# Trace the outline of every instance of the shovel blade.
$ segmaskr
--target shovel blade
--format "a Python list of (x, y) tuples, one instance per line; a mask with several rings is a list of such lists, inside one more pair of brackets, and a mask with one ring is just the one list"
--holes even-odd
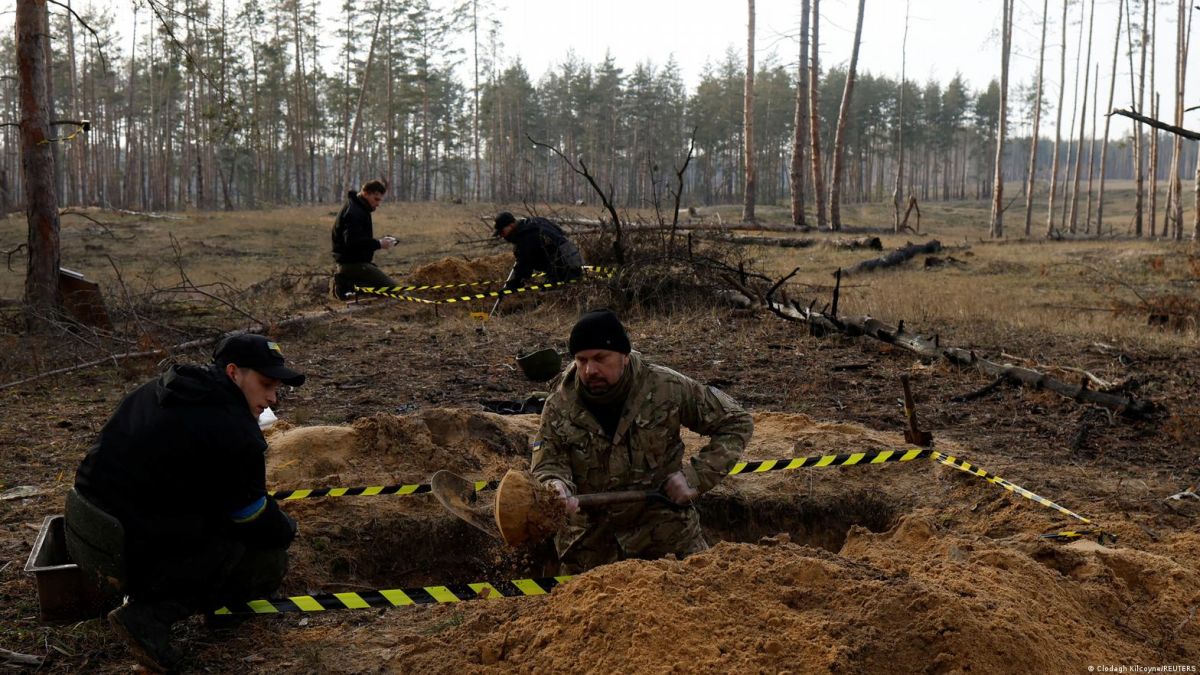
[(473, 482), (451, 472), (443, 470), (435, 473), (431, 480), (431, 492), (441, 505), (451, 513), (467, 523), (497, 539), (501, 539), (490, 505), (478, 504), (478, 493)]

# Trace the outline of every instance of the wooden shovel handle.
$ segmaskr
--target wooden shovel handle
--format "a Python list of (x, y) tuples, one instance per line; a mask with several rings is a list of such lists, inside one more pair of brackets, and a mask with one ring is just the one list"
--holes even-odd
[(660, 492), (652, 490), (648, 491), (633, 490), (624, 491), (584, 494), (578, 495), (577, 498), (580, 508), (595, 508), (613, 505), (644, 502), (658, 499), (664, 497)]

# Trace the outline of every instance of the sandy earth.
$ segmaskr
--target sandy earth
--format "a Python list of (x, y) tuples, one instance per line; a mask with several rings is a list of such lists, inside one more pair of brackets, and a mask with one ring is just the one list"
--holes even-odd
[[(816, 469), (733, 477), (704, 499), (702, 509), (711, 535), (735, 539), (685, 561), (625, 562), (583, 574), (545, 598), (504, 599), (454, 607), (452, 624), (433, 637), (414, 640), (406, 632), (414, 609), (385, 612), (353, 640), (355, 663), (322, 662), (323, 667), (350, 672), (375, 669), (455, 671), (501, 666), (532, 672), (585, 669), (600, 672), (654, 672), (673, 668), (705, 672), (802, 670), (976, 672), (1067, 672), (1106, 663), (1195, 663), (1200, 656), (1200, 632), (1191, 621), (1200, 597), (1200, 536), (1186, 531), (1152, 542), (1126, 515), (1102, 508), (1079, 509), (1119, 536), (1118, 544), (1103, 546), (1087, 539), (1061, 544), (1039, 539), (1038, 534), (1074, 527), (1069, 518), (980, 480), (923, 459), (906, 464)], [(467, 581), (480, 559), (519, 577), (538, 572), (527, 558), (515, 558), (431, 506), (427, 495), (407, 497), (360, 497), (349, 512), (331, 498), (295, 506), (304, 527), (292, 590), (335, 588), (348, 579), (367, 588), (399, 579), (398, 587), (431, 583), (428, 567), (441, 568), (439, 581)], [(535, 417), (435, 409), (390, 420), (380, 415), (349, 426), (292, 429), (272, 436), (272, 479), (279, 486), (350, 484), (391, 471), (397, 481), (422, 481), (435, 468), (453, 467), (471, 478), (490, 479), (527, 461), (509, 443), (532, 430)], [(325, 565), (320, 556), (306, 557), (304, 544), (361, 528), (368, 508), (380, 544), (392, 529), (414, 534), (417, 522), (458, 552), (405, 575), (382, 565)], [(783, 458), (811, 454), (810, 448), (847, 452), (903, 447), (902, 437), (845, 423), (820, 423), (805, 415), (759, 412), (748, 459)], [(430, 551), (398, 542), (382, 557), (420, 563)], [(447, 418), (471, 434), (437, 434)], [(354, 619), (348, 612), (331, 620), (328, 630)], [(962, 455), (955, 443), (943, 443), (942, 452)], [(972, 456), (984, 468), (996, 467), (986, 456)], [(703, 440), (689, 435), (690, 451)], [(1004, 472), (1019, 485), (1023, 476)]]

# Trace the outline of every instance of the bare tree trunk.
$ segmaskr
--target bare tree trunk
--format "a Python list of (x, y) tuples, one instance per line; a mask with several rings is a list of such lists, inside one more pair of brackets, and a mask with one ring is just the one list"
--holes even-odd
[(1025, 237), (1031, 236), (1032, 210), (1035, 188), (1037, 149), (1038, 151), (1041, 108), (1044, 83), (1044, 65), (1046, 32), (1048, 23), (1048, 0), (1044, 0), (1040, 49), (1036, 85), (1036, 93), (1031, 140), (1030, 153), (1026, 179)]
[(1057, 183), (1059, 167), (1059, 159), (1061, 139), (1061, 129), (1063, 105), (1065, 92), (1065, 72), (1067, 29), (1067, 19), (1069, 0), (1063, 0), (1060, 75), (1059, 81), (1060, 87), (1056, 114), (1055, 137), (1050, 182), (1046, 236), (1050, 237), (1054, 235), (1054, 204), (1057, 193)]
[(755, 63), (755, 0), (747, 0), (748, 8), (748, 27), (746, 69), (744, 85), (744, 113), (743, 117), (745, 170), (744, 179), (744, 199), (742, 219), (746, 222), (755, 221), (756, 173), (753, 136), (754, 124), (753, 116)]
[(1090, 84), (1091, 64), (1090, 60), (1091, 54), (1094, 20), (1095, 0), (1091, 0), (1090, 8), (1089, 29), (1085, 65), (1085, 77), (1083, 89), (1083, 103), (1080, 118), (1078, 141), (1076, 152), (1076, 158), (1068, 231), (1074, 235), (1077, 229), (1078, 201), (1082, 163), (1083, 147), (1088, 107), (1088, 99), (1087, 95)]
[(818, 229), (825, 229), (827, 223), (825, 197), (825, 186), (821, 153), (820, 132), (819, 97), (819, 28), (820, 18), (819, 14), (820, 0), (812, 0), (811, 22), (812, 32), (809, 85), (811, 148), (811, 157), (813, 180), (813, 193), (816, 200), (816, 213)]
[[(1185, 107), (1184, 98), (1186, 78), (1186, 64), (1189, 48), (1191, 15), (1186, 0), (1179, 0), (1177, 12), (1177, 43), (1175, 73), (1175, 126), (1182, 127)], [(1171, 172), (1171, 187), (1169, 193), (1168, 211), (1171, 215), (1172, 225), (1172, 236), (1177, 241), (1182, 240), (1183, 233), (1182, 192), (1181, 178), (1179, 174), (1182, 148), (1182, 138), (1176, 134), (1174, 139)]]
[(472, 195), (473, 201), (479, 201), (481, 197), (481, 171), (479, 131), (480, 127), (479, 110), (480, 99), (479, 88), (479, 53), (478, 30), (478, 0), (472, 0), (472, 18), (473, 56), (474, 76), (472, 118), (472, 144), (474, 175)]
[[(1136, 133), (1134, 146), (1135, 158), (1134, 164), (1135, 174), (1135, 233), (1137, 237), (1143, 237), (1144, 219), (1144, 126), (1138, 122), (1135, 126)], [(1149, 17), (1149, 5), (1152, 0), (1143, 0), (1142, 32), (1140, 54), (1140, 64), (1138, 75), (1137, 107), (1139, 111), (1144, 110), (1147, 45), (1149, 41), (1149, 30), (1147, 24)]]
[(362, 111), (366, 93), (371, 86), (370, 76), (379, 28), (383, 13), (384, 4), (381, 0), (378, 6), (376, 19), (367, 59), (360, 82), (359, 95), (355, 115), (351, 129), (347, 139), (342, 184), (344, 190), (349, 188), (351, 180), (352, 157), (358, 131), (361, 123)]
[(831, 230), (841, 230), (840, 208), (841, 196), (841, 186), (845, 147), (845, 130), (847, 125), (855, 81), (857, 62), (859, 54), (865, 5), (865, 0), (859, 0), (855, 36), (836, 128), (833, 156), (833, 165), (831, 179), (830, 198)]
[(46, 47), (49, 37), (44, 28), (48, 19), (48, 8), (45, 0), (18, 0), (16, 4), (16, 39), (21, 117), (20, 123), (22, 167), (28, 227), (28, 260), (24, 291), (24, 314), (28, 330), (40, 333), (61, 314), (57, 283), (60, 260), (59, 219), (48, 105)]
[[(1111, 115), (1105, 114), (1104, 137), (1101, 151), (1099, 185), (1097, 201), (1096, 235), (1100, 236), (1103, 230), (1103, 219), (1105, 180), (1107, 165), (1107, 158), (1111, 119)], [(1116, 28), (1110, 75), (1110, 88), (1107, 106), (1106, 110), (1111, 111), (1113, 106), (1117, 74), (1116, 70), (1119, 50), (1123, 12), (1123, 0), (1118, 0), (1118, 24)]]
[(792, 223), (797, 226), (806, 226), (805, 209), (805, 148), (807, 141), (809, 119), (808, 98), (808, 60), (809, 0), (801, 0), (800, 54), (799, 59), (795, 117), (790, 172), (792, 207)]
[[(1151, 133), (1148, 164), (1150, 177), (1149, 215), (1149, 234), (1152, 238), (1156, 236), (1157, 212), (1157, 174), (1159, 139), (1158, 129), (1153, 129)], [(1159, 120), (1160, 99), (1157, 88), (1156, 75), (1157, 21), (1157, 1), (1151, 3), (1151, 26), (1150, 63), (1151, 101), (1151, 116)]]
[(997, 143), (995, 159), (993, 199), (990, 236), (994, 238), (1003, 237), (1003, 188), (1004, 184), (1003, 167), (1003, 156), (1006, 133), (1009, 59), (1011, 50), (1013, 0), (1002, 0), (1003, 12), (1001, 31), (1002, 41), (999, 116), (997, 132)]
[(907, 41), (910, 12), (910, 2), (906, 0), (905, 24), (902, 41), (902, 60), (901, 77), (898, 100), (897, 147), (897, 154), (895, 180), (892, 196), (893, 210), (893, 231), (898, 234), (901, 230), (901, 207), (904, 178), (905, 151), (903, 130), (904, 124), (904, 105), (905, 101)]
[(1088, 163), (1088, 180), (1086, 213), (1084, 223), (1084, 233), (1091, 233), (1092, 200), (1095, 170), (1096, 120), (1098, 110), (1099, 68), (1098, 61), (1094, 66), (1092, 107), (1094, 111), (1092, 118), (1092, 125), (1089, 142)]
[[(1157, 167), (1159, 159), (1159, 134), (1157, 130), (1152, 130), (1151, 135), (1148, 164), (1150, 180), (1149, 209), (1149, 237), (1157, 237)], [(1154, 92), (1151, 116), (1159, 120), (1161, 99), (1160, 93)]]

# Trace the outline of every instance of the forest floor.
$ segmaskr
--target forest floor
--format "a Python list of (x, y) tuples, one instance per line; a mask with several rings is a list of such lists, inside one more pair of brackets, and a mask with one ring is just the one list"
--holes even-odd
[[(963, 459), (1093, 521), (1091, 526), (969, 474), (924, 459), (876, 466), (829, 467), (729, 477), (698, 504), (712, 549), (684, 560), (627, 561), (580, 574), (545, 596), (256, 617), (232, 633), (209, 633), (196, 618), (176, 627), (185, 672), (575, 671), (1088, 672), (1090, 667), (1200, 666), (1200, 498), (1178, 494), (1200, 482), (1200, 354), (1193, 302), (1200, 293), (1200, 257), (1192, 244), (1128, 239), (985, 242), (986, 203), (927, 204), (922, 236), (883, 234), (883, 212), (848, 209), (849, 234), (879, 234), (886, 249), (932, 237), (951, 247), (928, 267), (923, 255), (896, 269), (852, 277), (842, 284), (841, 313), (868, 314), (995, 360), (1043, 369), (1073, 383), (1082, 369), (1156, 405), (1153, 414), (1136, 420), (1050, 393), (1005, 385), (963, 402), (990, 380), (863, 337), (817, 336), (766, 311), (685, 300), (631, 308), (624, 315), (634, 346), (649, 359), (721, 388), (754, 414), (757, 427), (745, 459), (773, 459), (906, 448), (898, 376), (910, 375), (921, 422), (934, 435), (936, 449)], [(482, 401), (520, 401), (537, 389), (514, 366), (517, 353), (564, 344), (577, 313), (607, 296), (590, 285), (503, 305), (497, 317), (481, 322), (464, 308), (378, 301), (272, 334), (310, 381), (284, 395), (270, 440), (268, 483), (274, 489), (426, 482), (440, 468), (483, 480), (526, 465), (536, 416), (487, 413)], [(42, 625), (35, 580), (22, 570), (44, 518), (60, 512), (76, 466), (121, 397), (163, 367), (156, 357), (40, 378), (0, 391), (0, 649), (45, 657), (44, 671), (126, 672), (132, 657), (101, 619)], [(125, 217), (107, 234), (81, 225), (64, 236), (64, 263), (102, 282), (118, 306), (117, 286), (143, 293), (178, 286), (181, 269), (194, 284), (260, 285), (248, 314), (274, 317), (344, 308), (328, 298), (324, 258), (331, 207), (237, 214), (185, 214), (183, 221)], [(537, 577), (545, 571), (545, 550), (509, 551), (441, 510), (429, 495), (302, 499), (283, 506), (301, 525), (283, 595), (404, 588)], [(376, 230), (401, 236), (401, 248), (377, 258), (382, 267), (409, 280), (468, 281), (505, 271), (504, 249), (457, 242), (487, 235), (482, 207), (384, 204)], [(800, 266), (792, 296), (829, 302), (832, 270), (876, 254), (860, 251), (750, 247), (745, 256), (775, 278)], [(35, 345), (10, 328), (0, 334), (2, 385), (84, 358), (78, 337)], [(224, 317), (210, 332), (248, 326), (252, 319), (192, 310), (152, 318), (192, 327)], [(1041, 535), (1088, 526), (1116, 535), (1054, 541)], [(0, 274), (0, 298), (19, 297), (20, 275)], [(19, 241), (20, 219), (0, 220), (0, 243)], [(1169, 327), (1147, 326), (1148, 317), (1166, 307), (1178, 317)], [(30, 485), (33, 495), (3, 500), (4, 491)], [(278, 284), (283, 269), (295, 272), (291, 288)], [(205, 349), (172, 357), (203, 362)], [(687, 434), (689, 452), (703, 442)]]

